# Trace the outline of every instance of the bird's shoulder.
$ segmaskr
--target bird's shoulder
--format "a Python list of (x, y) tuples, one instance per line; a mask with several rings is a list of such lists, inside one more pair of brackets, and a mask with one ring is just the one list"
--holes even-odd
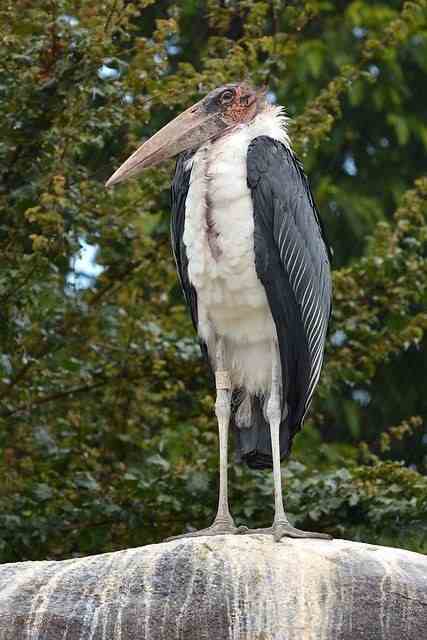
[(264, 217), (268, 216), (270, 224), (274, 226), (274, 235), (279, 235), (283, 230), (283, 224), (292, 223), (308, 244), (315, 238), (326, 262), (331, 262), (332, 254), (320, 216), (306, 175), (301, 162), (291, 148), (279, 141), (267, 136), (258, 136), (252, 140), (248, 148), (247, 161), (247, 183), (258, 209), (258, 215), (261, 209)]

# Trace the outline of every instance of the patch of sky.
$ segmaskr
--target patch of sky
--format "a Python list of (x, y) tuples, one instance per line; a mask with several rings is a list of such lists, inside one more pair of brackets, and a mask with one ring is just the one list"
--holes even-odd
[(167, 59), (168, 61), (167, 55), (166, 55), (162, 52), (163, 53), (158, 53), (154, 54), (153, 59), (156, 65), (159, 65), (159, 69), (157, 71), (158, 75), (162, 76), (166, 74), (167, 72)]
[(357, 402), (359, 404), (364, 407), (368, 405), (370, 403), (371, 399), (371, 395), (368, 391), (361, 389), (354, 389), (352, 392), (352, 396), (353, 400)]
[(104, 268), (96, 262), (96, 258), (99, 248), (97, 245), (92, 245), (81, 239), (80, 241), (81, 249), (70, 259), (70, 271), (67, 277), (67, 284), (70, 290), (78, 290), (87, 288), (93, 285), (97, 277), (103, 272)]
[(363, 37), (366, 35), (367, 31), (368, 30), (362, 27), (357, 26), (355, 27), (354, 27), (352, 31), (354, 36), (358, 39), (364, 38)]
[(1, 355), (0, 353), (0, 370), (2, 370), (9, 376), (12, 374), (13, 370), (10, 358), (11, 357), (7, 354), (2, 353)]
[(330, 340), (333, 346), (341, 347), (346, 341), (347, 340), (347, 336), (345, 332), (341, 330), (337, 330), (331, 337)]
[(78, 27), (79, 21), (77, 17), (67, 14), (61, 14), (57, 19), (58, 22), (66, 25), (72, 28)]
[(111, 67), (105, 64), (104, 64), (98, 69), (97, 73), (98, 77), (103, 80), (108, 80), (117, 79), (120, 75), (120, 70), (113, 67)]
[(170, 55), (178, 55), (182, 50), (183, 49), (179, 46), (174, 44), (170, 44), (172, 45), (168, 45), (167, 50), (169, 54)]
[(125, 93), (122, 98), (122, 101), (126, 104), (132, 104), (134, 101), (134, 96), (130, 93)]
[(373, 64), (368, 67), (368, 69), (369, 73), (375, 78), (377, 78), (378, 77), (380, 73), (380, 69), (377, 65)]
[(348, 175), (353, 176), (357, 174), (357, 167), (354, 159), (352, 155), (347, 155), (342, 165), (345, 171)]
[(420, 243), (416, 238), (412, 237), (405, 237), (401, 242), (407, 246), (416, 248), (420, 246)]
[(275, 104), (277, 100), (277, 98), (276, 94), (272, 91), (268, 91), (266, 95), (266, 99), (269, 104)]
[(178, 55), (182, 50), (181, 46), (180, 46), (176, 37), (173, 37), (167, 42), (166, 47), (167, 53), (172, 56)]

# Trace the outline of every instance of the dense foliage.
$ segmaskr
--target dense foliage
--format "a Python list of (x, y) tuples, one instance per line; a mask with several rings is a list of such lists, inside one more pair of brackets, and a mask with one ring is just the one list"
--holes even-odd
[[(375, 2), (364, 0), (285, 2), (278, 0), (101, 0), (95, 4), (81, 0), (5, 0), (0, 7), (0, 397), (0, 552), (3, 560), (56, 558), (154, 542), (193, 526), (207, 526), (216, 502), (217, 443), (211, 386), (177, 284), (168, 238), (169, 186), (173, 162), (144, 174), (141, 179), (107, 192), (103, 182), (136, 145), (185, 107), (219, 84), (244, 78), (269, 87), (271, 99), (284, 105), (292, 119), (291, 136), (309, 174), (334, 254), (334, 310), (326, 364), (311, 415), (298, 439), (286, 476), (289, 512), (298, 525), (326, 530), (336, 535), (427, 551), (427, 461), (422, 419), (427, 407), (425, 348), (426, 344), (427, 130), (422, 92), (427, 72), (427, 0)], [(272, 513), (272, 477), (232, 465), (232, 508), (238, 522), (269, 523)], [(96, 260), (104, 269), (96, 278), (77, 273), (77, 252), (85, 242), (100, 248)]]

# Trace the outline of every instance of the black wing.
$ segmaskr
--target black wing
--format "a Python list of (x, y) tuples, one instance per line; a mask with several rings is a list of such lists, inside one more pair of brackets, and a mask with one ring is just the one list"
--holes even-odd
[(188, 260), (185, 247), (183, 240), (185, 216), (185, 206), (190, 182), (191, 168), (186, 168), (188, 161), (191, 159), (192, 153), (183, 153), (178, 156), (174, 177), (171, 188), (171, 218), (170, 227), (172, 248), (181, 285), (187, 305), (189, 309), (194, 326), (197, 332), (198, 315), (197, 312), (197, 296), (194, 288), (189, 281), (188, 272)]
[[(171, 188), (171, 220), (170, 227), (172, 248), (180, 281), (187, 306), (190, 312), (194, 327), (197, 332), (198, 324), (197, 293), (195, 289), (190, 282), (188, 274), (188, 260), (185, 246), (183, 240), (185, 217), (185, 206), (190, 183), (191, 168), (188, 168), (188, 162), (191, 158), (194, 152), (184, 152), (178, 156), (175, 172)], [(207, 358), (207, 347), (201, 340), (200, 343), (202, 352)]]
[(305, 175), (300, 164), (292, 152), (281, 143), (264, 135), (253, 140), (248, 149), (247, 162), (247, 173), (248, 185), (251, 190), (254, 210), (254, 247), (257, 274), (264, 286), (276, 327), (281, 358), (283, 397), (286, 403), (288, 413), (286, 421), (291, 439), (301, 425), (309, 406), (321, 371), (327, 328), (331, 310), (331, 282), (329, 253), (316, 207)]

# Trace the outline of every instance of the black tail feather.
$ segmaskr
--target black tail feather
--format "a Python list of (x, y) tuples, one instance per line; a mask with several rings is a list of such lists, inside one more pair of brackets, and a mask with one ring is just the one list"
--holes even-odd
[[(270, 430), (269, 425), (264, 416), (263, 409), (263, 405), (264, 399), (256, 396), (251, 396), (251, 426), (240, 428), (236, 425), (234, 419), (232, 423), (236, 439), (236, 452), (238, 462), (243, 462), (253, 469), (272, 469), (272, 452)], [(281, 460), (287, 457), (290, 453), (291, 443), (289, 435), (289, 431), (285, 420), (281, 423), (280, 434), (280, 454)]]

